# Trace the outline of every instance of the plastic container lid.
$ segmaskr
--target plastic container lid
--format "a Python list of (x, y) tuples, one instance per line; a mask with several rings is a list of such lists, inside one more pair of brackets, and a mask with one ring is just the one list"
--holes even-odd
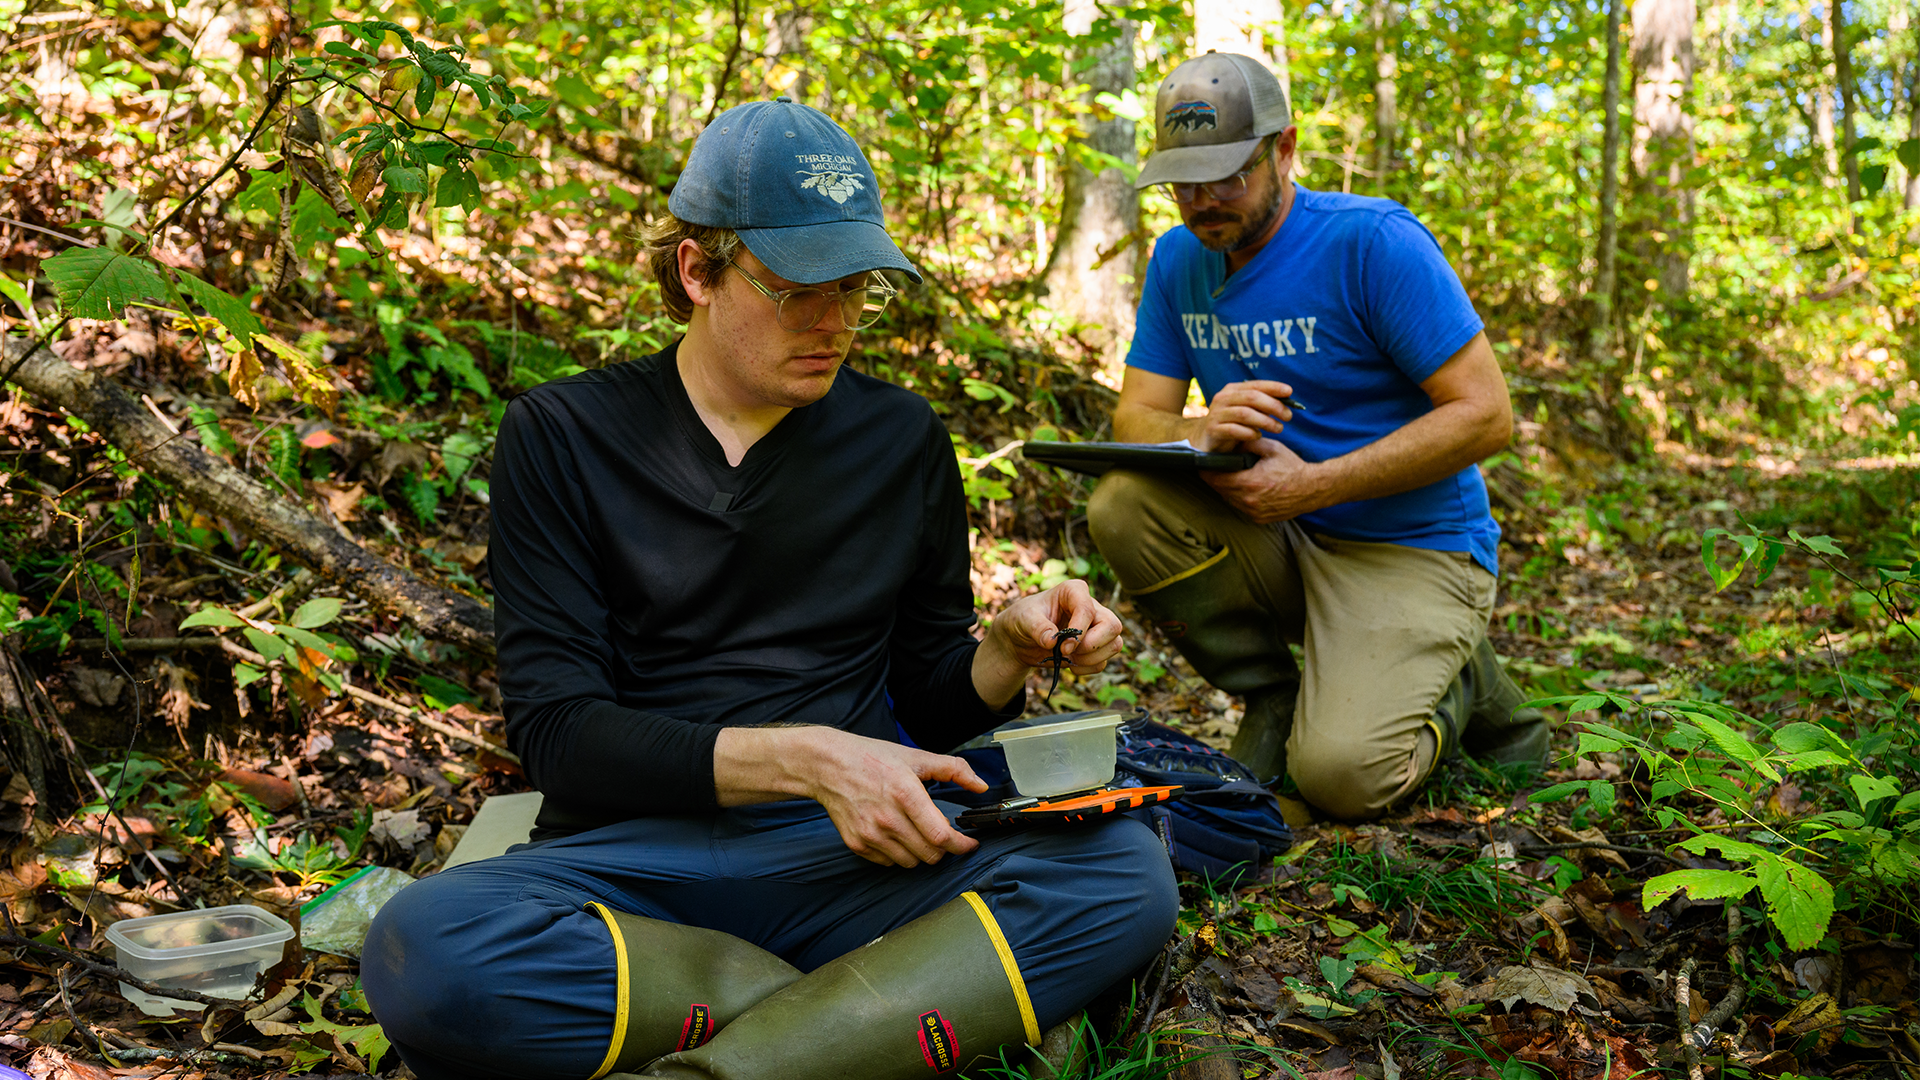
[(992, 737), (996, 743), (1075, 732), (1101, 727), (1116, 727), (1124, 720), (1120, 712), (1109, 712), (1074, 719), (1057, 723), (995, 732)]

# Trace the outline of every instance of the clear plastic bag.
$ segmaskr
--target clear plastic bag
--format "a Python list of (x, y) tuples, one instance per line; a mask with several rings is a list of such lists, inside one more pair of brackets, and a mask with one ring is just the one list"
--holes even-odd
[(415, 879), (403, 871), (377, 865), (364, 868), (301, 907), (300, 942), (306, 949), (354, 958), (359, 956), (372, 920), (381, 906)]

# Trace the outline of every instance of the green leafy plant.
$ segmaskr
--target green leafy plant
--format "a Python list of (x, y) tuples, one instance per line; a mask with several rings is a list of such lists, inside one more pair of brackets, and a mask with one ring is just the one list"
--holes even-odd
[[(1688, 868), (1653, 877), (1643, 886), (1642, 905), (1651, 909), (1682, 890), (1695, 899), (1740, 899), (1758, 888), (1770, 921), (1790, 949), (1812, 949), (1825, 936), (1838, 902), (1889, 902), (1914, 911), (1910, 884), (1920, 877), (1920, 783), (1886, 764), (1897, 734), (1875, 729), (1847, 738), (1834, 725), (1799, 721), (1773, 726), (1714, 702), (1684, 698), (1647, 704), (1609, 690), (1544, 699), (1573, 711), (1610, 710), (1656, 734), (1644, 735), (1595, 721), (1586, 723), (1577, 748), (1580, 754), (1632, 753), (1651, 776), (1646, 809), (1662, 828), (1683, 828), (1693, 834), (1674, 846), (1694, 856), (1717, 856), (1732, 868)], [(1785, 539), (1713, 528), (1703, 535), (1703, 560), (1717, 592), (1727, 587), (1750, 564), (1764, 581), (1788, 551), (1809, 555), (1871, 595), (1892, 625), (1912, 635), (1906, 615), (1914, 585), (1912, 566), (1875, 566), (1876, 581), (1860, 582), (1833, 562), (1846, 556), (1832, 538), (1789, 532)], [(1761, 816), (1759, 795), (1766, 787), (1808, 773), (1827, 782), (1809, 786), (1831, 792), (1838, 806), (1784, 823)], [(1607, 780), (1574, 780), (1534, 792), (1532, 801), (1546, 803), (1584, 793), (1590, 813), (1604, 817), (1614, 810), (1617, 789)], [(1895, 718), (1906, 718), (1916, 702), (1910, 690), (1890, 700), (1878, 689), (1847, 679), (1842, 685), (1880, 695)], [(1719, 562), (1717, 544), (1724, 537), (1739, 549), (1731, 563)], [(1900, 739), (1912, 740), (1910, 725), (1900, 724)], [(1726, 824), (1702, 824), (1710, 817)]]
[[(304, 603), (284, 622), (249, 618), (224, 607), (209, 605), (183, 619), (179, 625), (183, 629), (206, 626), (221, 629), (239, 629), (243, 637), (268, 664), (281, 663), (301, 677), (324, 688), (331, 693), (338, 693), (343, 685), (340, 676), (329, 668), (332, 663), (349, 663), (358, 658), (355, 650), (339, 637), (317, 632), (338, 618), (344, 602), (336, 598), (314, 598)], [(264, 669), (244, 661), (234, 666), (236, 684), (244, 687), (267, 675)]]
[[(258, 823), (252, 835), (235, 852), (231, 860), (234, 866), (294, 876), (302, 889), (315, 884), (331, 885), (343, 880), (355, 867), (372, 822), (371, 812), (364, 809), (351, 825), (341, 828), (332, 836), (321, 836), (311, 831), (302, 830), (290, 840), (270, 837)], [(271, 819), (256, 815), (256, 822)]]

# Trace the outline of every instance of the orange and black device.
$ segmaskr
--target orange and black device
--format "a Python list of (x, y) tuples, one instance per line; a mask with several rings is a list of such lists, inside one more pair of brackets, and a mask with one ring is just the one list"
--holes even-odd
[(966, 834), (1048, 826), (1067, 826), (1100, 820), (1105, 816), (1178, 799), (1183, 789), (1177, 786), (1110, 788), (1045, 798), (1017, 797), (986, 807), (968, 810), (955, 819), (955, 826)]

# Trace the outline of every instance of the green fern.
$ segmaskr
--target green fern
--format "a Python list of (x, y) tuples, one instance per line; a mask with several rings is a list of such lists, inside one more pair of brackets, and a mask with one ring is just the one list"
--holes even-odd
[(301, 449), (297, 435), (291, 428), (282, 427), (275, 430), (272, 437), (270, 460), (270, 466), (288, 487), (297, 491), (302, 485), (300, 472)]
[(409, 506), (418, 520), (423, 524), (432, 524), (440, 499), (440, 491), (434, 482), (417, 473), (408, 473), (400, 478), (400, 487)]
[(212, 452), (230, 456), (238, 451), (238, 444), (220, 423), (218, 415), (211, 409), (204, 406), (189, 406), (188, 415), (203, 447)]

